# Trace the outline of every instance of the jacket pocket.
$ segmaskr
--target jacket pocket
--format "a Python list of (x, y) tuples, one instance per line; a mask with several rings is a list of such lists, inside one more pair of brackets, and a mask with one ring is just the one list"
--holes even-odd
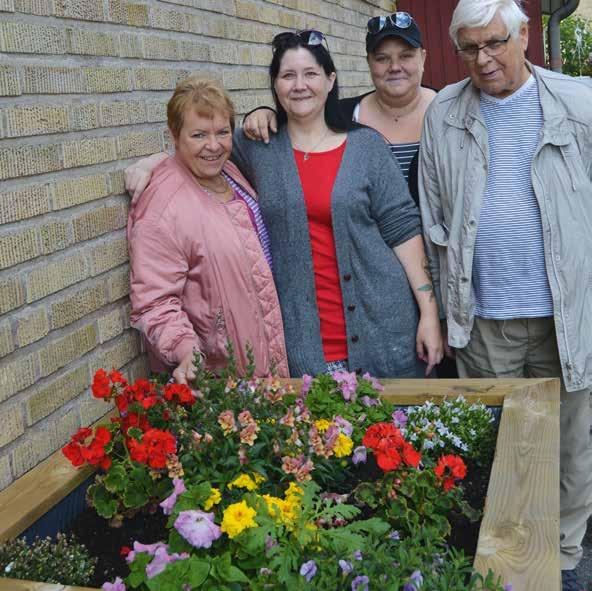
[(227, 356), (227, 346), (228, 337), (223, 308), (216, 308), (212, 317), (207, 342), (207, 356), (209, 365), (216, 367), (222, 366), (225, 364)]
[(431, 241), (438, 246), (445, 248), (448, 246), (448, 228), (443, 224), (437, 224), (430, 227), (428, 231), (429, 236)]
[(437, 246), (439, 269), (439, 281), (440, 293), (442, 301), (442, 306), (445, 312), (447, 311), (449, 277), (448, 276), (448, 255), (449, 231), (445, 224), (436, 224), (429, 228), (428, 233), (430, 240)]

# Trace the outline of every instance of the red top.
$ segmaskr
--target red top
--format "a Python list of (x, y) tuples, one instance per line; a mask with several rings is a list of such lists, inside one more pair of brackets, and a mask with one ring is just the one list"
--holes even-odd
[(303, 191), (307, 214), (311, 244), (315, 284), (324, 356), (327, 362), (348, 359), (346, 329), (333, 230), (331, 211), (331, 195), (346, 144), (345, 140), (339, 147), (326, 152), (308, 153), (306, 161), (304, 151), (294, 150), (295, 158)]

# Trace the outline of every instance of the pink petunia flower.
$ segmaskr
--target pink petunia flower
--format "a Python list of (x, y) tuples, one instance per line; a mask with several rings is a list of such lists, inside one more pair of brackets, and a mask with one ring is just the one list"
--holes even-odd
[(159, 505), (162, 508), (165, 515), (170, 515), (177, 501), (177, 497), (183, 493), (187, 491), (183, 480), (178, 478), (174, 478), (173, 483), (174, 489), (171, 495), (162, 501)]
[(198, 510), (181, 511), (175, 521), (174, 526), (182, 537), (186, 539), (190, 544), (197, 548), (210, 548), (214, 540), (218, 539), (221, 535), (221, 530), (219, 526), (214, 523), (214, 513), (208, 513)]

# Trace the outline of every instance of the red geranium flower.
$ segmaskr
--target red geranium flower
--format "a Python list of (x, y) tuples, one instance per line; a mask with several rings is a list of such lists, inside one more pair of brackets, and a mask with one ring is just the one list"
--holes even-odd
[(111, 459), (105, 452), (105, 445), (111, 441), (112, 436), (110, 431), (106, 428), (101, 426), (96, 429), (94, 439), (87, 445), (82, 445), (93, 433), (91, 429), (86, 427), (79, 429), (77, 433), (72, 436), (70, 442), (62, 448), (62, 452), (67, 459), (76, 467), (82, 466), (86, 462), (92, 465), (95, 465), (107, 471), (111, 465)]
[(191, 405), (195, 403), (196, 399), (191, 390), (186, 384), (179, 384), (173, 383), (166, 385), (163, 392), (164, 398), (168, 401), (176, 401), (181, 404), (186, 404)]
[(144, 433), (140, 442), (130, 438), (128, 445), (132, 460), (149, 465), (152, 469), (160, 469), (165, 467), (168, 455), (176, 453), (176, 441), (173, 435), (169, 432), (151, 428)]
[(460, 480), (465, 478), (467, 471), (466, 466), (461, 457), (451, 454), (449, 455), (441, 456), (436, 467), (434, 468), (434, 472), (439, 479), (443, 480), (443, 487), (445, 491), (448, 491), (454, 487), (456, 480)]
[(109, 398), (111, 394), (111, 386), (109, 378), (106, 373), (104, 369), (99, 369), (95, 374), (93, 380), (91, 388), (93, 396), (97, 398)]
[(374, 452), (378, 466), (385, 472), (395, 470), (404, 462), (407, 466), (417, 467), (421, 459), (421, 454), (415, 450), (410, 444), (405, 441), (399, 429), (393, 423), (376, 423), (368, 428), (362, 440), (363, 445)]

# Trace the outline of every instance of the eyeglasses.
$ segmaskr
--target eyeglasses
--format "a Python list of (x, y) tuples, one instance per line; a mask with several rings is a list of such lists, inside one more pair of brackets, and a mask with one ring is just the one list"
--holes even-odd
[(406, 29), (412, 26), (413, 18), (406, 12), (397, 12), (391, 15), (374, 17), (370, 19), (367, 24), (367, 31), (371, 34), (376, 34), (378, 33), (388, 26), (395, 27), (401, 29)]
[(469, 62), (475, 61), (478, 57), (480, 51), (483, 50), (487, 55), (492, 56), (500, 55), (506, 50), (507, 44), (511, 37), (511, 33), (504, 39), (490, 41), (482, 45), (456, 49), (456, 52), (464, 61)]
[(305, 30), (294, 32), (286, 32), (280, 33), (273, 38), (271, 45), (274, 52), (278, 49), (284, 46), (287, 42), (295, 37), (299, 38), (302, 42), (304, 44), (312, 47), (322, 45), (324, 41), (328, 51), (328, 44), (325, 35), (320, 31), (310, 29), (312, 30)]

